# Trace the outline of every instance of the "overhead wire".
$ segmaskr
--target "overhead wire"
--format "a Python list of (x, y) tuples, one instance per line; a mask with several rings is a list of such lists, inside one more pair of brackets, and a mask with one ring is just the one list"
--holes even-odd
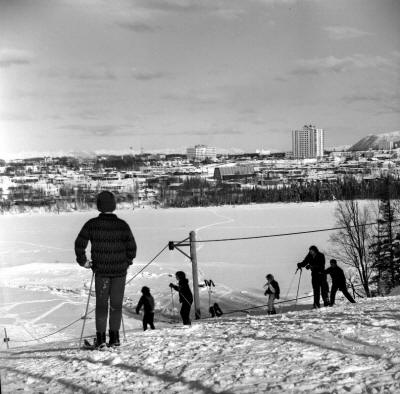
[[(28, 333), (33, 337), (33, 339), (27, 340), (13, 340), (14, 343), (21, 343), (38, 342), (43, 339), (47, 338), (65, 330), (78, 322), (84, 318), (85, 318), (85, 316), (81, 316), (68, 324), (55, 331), (40, 337), (35, 338), (32, 334)], [(136, 273), (126, 282), (126, 286), (128, 284), (140, 274), (145, 269), (151, 264), (165, 251), (168, 246), (168, 244), (162, 248), (149, 262)], [(86, 315), (86, 316), (94, 312), (95, 308), (90, 309)]]
[[(309, 234), (313, 233), (335, 231), (344, 229), (353, 228), (364, 227), (378, 224), (378, 222), (370, 222), (366, 223), (357, 225), (345, 226), (341, 226), (326, 228), (311, 230), (299, 231), (287, 233), (282, 233), (262, 235), (257, 236), (239, 237), (225, 238), (215, 239), (195, 240), (191, 242), (198, 243), (203, 243), (220, 242), (233, 241), (246, 240), (267, 238), (280, 237), (296, 235)], [(396, 219), (391, 222), (396, 222), (400, 221), (400, 219)]]

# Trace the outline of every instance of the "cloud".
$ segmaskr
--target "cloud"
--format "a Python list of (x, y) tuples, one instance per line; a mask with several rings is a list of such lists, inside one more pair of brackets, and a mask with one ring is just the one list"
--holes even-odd
[(140, 5), (145, 8), (159, 11), (170, 12), (192, 12), (206, 10), (215, 9), (216, 5), (214, 0), (143, 0)]
[(161, 98), (168, 101), (172, 101), (195, 105), (205, 105), (216, 104), (221, 102), (221, 98), (219, 98), (214, 95), (206, 93), (196, 92), (171, 92), (173, 93), (168, 93), (161, 96)]
[(59, 130), (66, 130), (70, 132), (76, 133), (81, 136), (99, 137), (116, 136), (116, 135), (120, 136), (135, 135), (134, 129), (134, 125), (130, 124), (89, 124), (69, 124), (58, 127)]
[(118, 78), (119, 74), (117, 71), (105, 66), (95, 66), (91, 67), (71, 68), (55, 68), (47, 70), (44, 74), (45, 76), (53, 78), (67, 78), (81, 80), (114, 80)]
[(244, 9), (236, 8), (221, 8), (215, 10), (214, 15), (226, 20), (234, 20), (238, 19), (244, 15), (246, 11)]
[(235, 5), (230, 1), (204, 0), (143, 0), (139, 2), (141, 8), (149, 10), (159, 15), (163, 13), (201, 13), (227, 20), (234, 20), (240, 18), (243, 14), (247, 12), (245, 7), (239, 2)]
[(8, 48), (0, 49), (0, 67), (5, 68), (17, 65), (27, 65), (31, 63), (33, 59), (32, 54), (26, 51), (22, 50)]
[(362, 54), (354, 54), (356, 55), (338, 58), (334, 56), (330, 56), (322, 58), (306, 59), (301, 59), (297, 61), (296, 67), (292, 70), (292, 74), (299, 75), (314, 75), (332, 72), (335, 73), (339, 73), (351, 71), (357, 69), (371, 68), (390, 67), (395, 66), (394, 62), (390, 59), (379, 56), (370, 56)]
[(166, 135), (182, 135), (189, 136), (187, 135), (196, 136), (202, 136), (231, 135), (241, 135), (245, 133), (243, 131), (232, 128), (233, 129), (229, 128), (220, 129), (218, 127), (208, 130), (187, 130), (171, 132), (165, 132)]
[(7, 112), (3, 111), (2, 113), (0, 110), (0, 121), (11, 122), (21, 122), (32, 121), (33, 117), (30, 115), (26, 113), (15, 113)]
[(125, 19), (120, 19), (116, 21), (116, 24), (120, 27), (131, 31), (137, 33), (151, 33), (157, 30), (159, 28), (158, 27), (148, 22), (140, 20), (124, 18)]
[(369, 93), (365, 94), (356, 93), (358, 94), (347, 95), (342, 98), (345, 103), (348, 104), (352, 104), (358, 102), (379, 102), (383, 99), (380, 97), (376, 94)]
[(67, 74), (68, 77), (72, 79), (87, 80), (113, 80), (117, 78), (117, 73), (111, 69), (107, 67), (92, 67), (94, 68), (71, 69)]
[(365, 105), (373, 105), (376, 110), (376, 114), (383, 114), (400, 113), (400, 95), (392, 92), (375, 92), (373, 93), (369, 92), (367, 93), (357, 93), (350, 95), (346, 95), (341, 99), (348, 105), (358, 104)]
[(329, 26), (324, 28), (324, 29), (328, 34), (329, 38), (330, 38), (334, 40), (339, 40), (359, 38), (372, 35), (371, 33), (347, 26)]
[[(307, 0), (254, 0), (252, 1), (265, 5), (269, 6), (274, 5), (280, 5), (285, 6), (297, 4), (303, 2)], [(308, 0), (309, 1), (318, 1), (316, 0)]]
[(163, 72), (162, 72), (140, 71), (135, 69), (133, 69), (131, 73), (133, 78), (137, 80), (143, 81), (147, 81), (165, 78), (168, 74)]

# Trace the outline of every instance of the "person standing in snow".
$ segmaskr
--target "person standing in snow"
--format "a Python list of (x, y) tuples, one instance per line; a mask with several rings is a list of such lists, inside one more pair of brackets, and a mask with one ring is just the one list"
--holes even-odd
[(264, 293), (264, 295), (268, 295), (269, 296), (268, 301), (268, 315), (272, 315), (276, 314), (276, 309), (275, 311), (274, 303), (275, 299), (279, 299), (280, 297), (280, 289), (279, 285), (277, 281), (275, 281), (274, 276), (271, 274), (266, 275), (267, 283), (263, 286), (267, 288), (266, 289)]
[[(97, 208), (100, 212), (99, 216), (91, 219), (84, 224), (75, 241), (75, 252), (77, 262), (83, 267), (92, 269), (95, 277), (96, 306), (95, 310), (96, 330), (96, 347), (101, 348), (106, 347), (106, 339), (107, 317), (109, 311), (109, 346), (120, 346), (119, 333), (122, 315), (122, 306), (124, 294), (127, 270), (136, 256), (137, 246), (129, 225), (112, 213), (116, 208), (115, 196), (110, 191), (102, 191), (97, 197)], [(86, 256), (86, 248), (90, 240), (91, 246), (91, 263)]]
[(314, 301), (313, 308), (320, 308), (320, 296), (321, 294), (324, 302), (324, 306), (329, 306), (329, 297), (328, 299), (329, 288), (325, 271), (325, 258), (324, 254), (319, 251), (317, 247), (313, 245), (309, 248), (309, 252), (303, 261), (297, 264), (298, 269), (302, 269), (304, 267), (311, 270), (311, 274), (312, 284), (313, 289)]
[(169, 286), (173, 289), (179, 292), (179, 301), (181, 304), (181, 308), (180, 313), (184, 325), (191, 325), (190, 314), (191, 306), (193, 302), (193, 296), (191, 290), (189, 286), (189, 282), (184, 272), (179, 270), (175, 275), (179, 285), (175, 285), (171, 282)]
[(136, 313), (138, 314), (143, 305), (144, 312), (143, 319), (143, 330), (146, 331), (148, 324), (153, 331), (155, 329), (154, 322), (154, 305), (155, 307), (154, 299), (150, 292), (150, 290), (147, 286), (143, 286), (141, 290), (142, 295), (137, 305), (136, 309)]
[(343, 294), (351, 303), (355, 303), (355, 301), (349, 293), (347, 289), (345, 275), (342, 269), (337, 265), (337, 261), (334, 259), (330, 259), (330, 266), (325, 272), (331, 276), (332, 282), (330, 297), (330, 304), (332, 307), (335, 303), (335, 297), (337, 290), (340, 290)]

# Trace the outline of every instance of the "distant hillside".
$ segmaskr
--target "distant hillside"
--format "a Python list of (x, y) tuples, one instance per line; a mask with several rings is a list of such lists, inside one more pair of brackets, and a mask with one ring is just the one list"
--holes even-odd
[(396, 148), (400, 148), (400, 131), (396, 131), (392, 132), (379, 134), (371, 134), (363, 138), (353, 145), (349, 150), (352, 151), (357, 151), (378, 150), (383, 150)]

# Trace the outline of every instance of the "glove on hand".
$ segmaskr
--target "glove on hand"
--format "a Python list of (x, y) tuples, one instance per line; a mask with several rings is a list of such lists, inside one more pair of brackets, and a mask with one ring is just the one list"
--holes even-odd
[(92, 262), (90, 261), (86, 261), (85, 265), (84, 263), (84, 268), (89, 269), (92, 267)]

